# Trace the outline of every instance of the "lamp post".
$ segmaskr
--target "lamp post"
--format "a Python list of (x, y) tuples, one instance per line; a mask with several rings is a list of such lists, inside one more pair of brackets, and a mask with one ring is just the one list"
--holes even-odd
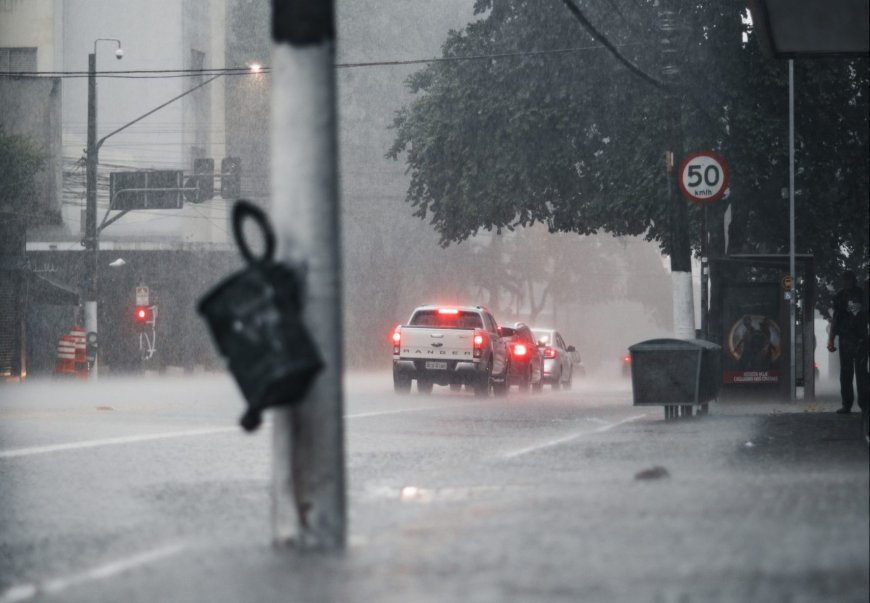
[[(116, 42), (117, 46), (115, 57), (120, 60), (123, 56), (120, 40), (111, 38), (99, 38), (94, 41), (94, 51), (89, 54), (88, 75), (88, 117), (86, 179), (86, 208), (84, 245), (85, 249), (85, 330), (89, 333), (98, 333), (97, 304), (98, 252), (99, 248), (97, 228), (97, 168), (98, 164), (97, 119), (96, 53), (98, 41)], [(98, 361), (95, 359), (90, 372), (90, 379), (97, 379)]]

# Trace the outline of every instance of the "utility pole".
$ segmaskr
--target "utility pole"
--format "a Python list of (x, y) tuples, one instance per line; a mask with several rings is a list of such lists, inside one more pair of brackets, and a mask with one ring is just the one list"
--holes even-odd
[[(98, 41), (111, 41), (117, 44), (116, 56), (119, 60), (123, 55), (120, 39), (97, 38), (94, 42), (94, 51), (88, 55), (88, 87), (86, 179), (86, 206), (84, 246), (85, 250), (84, 270), (85, 276), (85, 332), (98, 334), (98, 263), (99, 247), (97, 227), (97, 177), (99, 145), (97, 141), (97, 94), (96, 71), (96, 52)], [(96, 381), (98, 374), (98, 354), (91, 367), (90, 378)]]
[(680, 32), (676, 11), (670, 9), (670, 2), (665, 1), (659, 14), (662, 51), (661, 75), (668, 88), (665, 99), (666, 107), (667, 150), (665, 155), (667, 174), (670, 215), (670, 255), (672, 282), (674, 334), (677, 339), (690, 339), (695, 337), (693, 290), (691, 267), (691, 250), (689, 238), (687, 205), (679, 193), (676, 178), (675, 160), (683, 154), (681, 127), (681, 99), (675, 92), (679, 81), (678, 50), (676, 42)]
[(304, 320), (326, 363), (302, 403), (274, 411), (273, 436), (273, 539), (279, 544), (291, 542), (303, 549), (339, 549), (345, 547), (346, 537), (342, 374), (343, 370), (340, 251), (334, 60), (335, 48), (334, 6), (332, 0), (273, 0), (272, 28), (273, 40), (272, 140), (272, 213), (281, 257), (292, 264), (305, 266)]
[[(96, 216), (97, 194), (96, 188), (97, 172), (96, 128), (96, 53), (89, 53), (88, 83), (86, 182), (86, 195), (85, 230), (84, 244), (85, 248), (85, 329), (86, 333), (98, 333), (97, 306), (97, 276), (98, 244), (96, 234)], [(97, 357), (95, 356), (90, 373), (90, 379), (97, 379)]]

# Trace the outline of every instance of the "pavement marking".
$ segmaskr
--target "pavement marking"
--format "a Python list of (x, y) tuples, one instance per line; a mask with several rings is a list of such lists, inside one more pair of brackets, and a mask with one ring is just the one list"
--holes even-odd
[(176, 543), (98, 566), (81, 573), (49, 580), (39, 584), (27, 584), (11, 587), (0, 596), (0, 603), (16, 603), (29, 600), (40, 594), (57, 594), (71, 587), (90, 582), (104, 580), (140, 567), (177, 554), (190, 546), (184, 543)]
[(376, 411), (352, 414), (348, 414), (343, 417), (346, 419), (371, 417), (395, 414), (413, 412), (418, 412), (430, 410), (452, 409), (452, 408), (473, 406), (481, 404), (479, 401), (475, 403), (446, 405), (399, 409), (383, 411)]
[(21, 457), (63, 451), (91, 448), (110, 445), (115, 445), (174, 438), (232, 432), (239, 431), (239, 427), (217, 427), (173, 432), (146, 434), (66, 443), (34, 447), (0, 450), (0, 459)]
[(601, 425), (610, 425), (610, 422), (607, 421), (596, 417), (590, 417), (586, 419), (589, 422), (595, 423)]
[[(174, 438), (234, 432), (240, 431), (238, 426), (231, 427), (215, 427), (173, 432), (145, 434), (74, 442), (16, 449), (0, 450), (0, 459), (15, 458), (57, 452), (99, 447), (103, 446), (127, 444)], [(349, 414), (345, 415), (345, 419), (363, 418), (403, 413), (473, 406), (480, 403), (471, 403), (467, 404), (461, 404), (400, 409)], [(267, 427), (272, 424), (265, 421), (263, 427)], [(1, 599), (0, 603), (4, 603)]]
[(590, 431), (584, 431), (529, 447), (506, 453), (502, 456), (505, 458), (514, 458), (532, 452), (559, 445), (579, 438), (585, 435), (601, 433), (606, 432), (619, 426), (646, 416), (646, 413), (637, 415), (612, 423), (605, 424)]

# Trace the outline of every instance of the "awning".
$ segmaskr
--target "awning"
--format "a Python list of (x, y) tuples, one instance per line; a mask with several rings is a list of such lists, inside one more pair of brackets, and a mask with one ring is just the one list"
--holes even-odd
[(750, 5), (753, 21), (753, 31), (758, 34), (762, 49), (767, 55), (779, 58), (827, 57), (842, 56), (867, 56), (870, 51), (870, 11), (867, 0), (829, 0), (822, 2), (815, 0), (751, 0)]
[(57, 305), (79, 305), (79, 294), (77, 290), (66, 285), (54, 282), (31, 271), (28, 275), (29, 279), (28, 296), (28, 302), (34, 304)]

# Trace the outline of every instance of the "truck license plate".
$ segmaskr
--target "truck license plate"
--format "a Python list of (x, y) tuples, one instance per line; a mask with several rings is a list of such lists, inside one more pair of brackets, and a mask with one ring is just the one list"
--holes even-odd
[(428, 370), (447, 370), (447, 362), (439, 361), (425, 361), (425, 368)]

